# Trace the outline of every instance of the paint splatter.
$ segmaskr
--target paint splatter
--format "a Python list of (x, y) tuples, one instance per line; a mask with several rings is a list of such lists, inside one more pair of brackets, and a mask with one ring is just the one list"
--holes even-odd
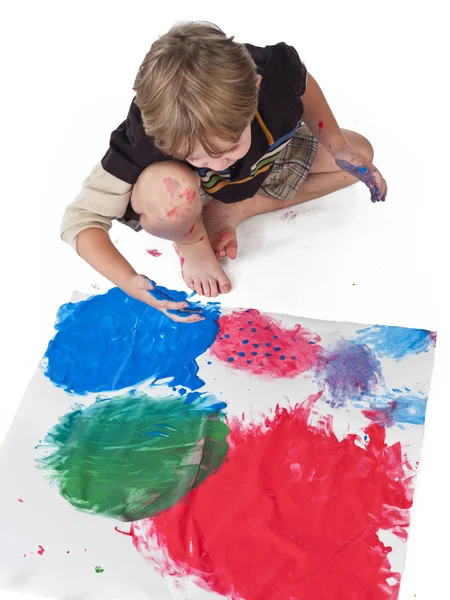
[(24, 503), (24, 500), (21, 498), (19, 498), (17, 499), (19, 503)]
[(186, 237), (190, 235), (194, 231), (195, 227), (195, 223), (194, 223), (189, 230), (183, 237)]
[(287, 329), (274, 319), (253, 309), (243, 311), (235, 311), (229, 315), (223, 315), (219, 320), (219, 334), (210, 350), (212, 354), (234, 369), (242, 369), (258, 375), (265, 375), (269, 377), (283, 377), (292, 378), (312, 368), (316, 363), (318, 354), (321, 348), (318, 344), (320, 337), (297, 324), (293, 329)]
[(38, 547), (37, 554), (41, 556), (44, 554), (45, 550), (42, 545), (39, 545)]
[(131, 532), (129, 530), (128, 532), (120, 530), (117, 526), (113, 528), (116, 532), (126, 536), (131, 536)]
[(393, 358), (398, 360), (410, 355), (428, 351), (435, 342), (435, 337), (433, 340), (433, 332), (427, 330), (388, 326), (376, 325), (374, 326), (356, 331), (360, 341), (375, 350), (379, 356)]
[(370, 401), (370, 409), (362, 411), (365, 416), (384, 427), (389, 427), (398, 424), (403, 424), (424, 425), (427, 402), (427, 397), (423, 394), (416, 395), (400, 390), (392, 390), (391, 392), (365, 399)]
[[(191, 311), (201, 311), (204, 320), (192, 324), (176, 323), (159, 311), (128, 296), (117, 288), (113, 288), (108, 293), (92, 297), (87, 300), (63, 305), (58, 311), (55, 337), (50, 341), (45, 356), (49, 360), (44, 373), (53, 383), (69, 392), (82, 394), (123, 389), (148, 380), (154, 383), (165, 378), (171, 378), (173, 385), (182, 385), (194, 390), (202, 386), (204, 382), (197, 376), (198, 366), (195, 359), (208, 349), (215, 339), (218, 329), (219, 304), (215, 303), (202, 304), (198, 302), (188, 303)], [(163, 299), (167, 297), (175, 301), (186, 301), (187, 294), (157, 286), (152, 292), (155, 297)]]
[(324, 128), (324, 124), (321, 120), (318, 124), (319, 130), (319, 134), (323, 133), (322, 132), (323, 126)]
[(340, 442), (333, 433), (331, 416), (315, 427), (308, 424), (316, 394), (307, 402), (292, 409), (277, 408), (274, 415), (261, 425), (246, 428), (235, 420), (231, 425), (229, 454), (218, 473), (168, 511), (152, 519), (131, 524), (135, 547), (164, 574), (195, 575), (202, 585), (217, 593), (235, 600), (288, 599), (300, 600), (350, 598), (381, 600), (393, 600), (398, 592), (400, 575), (391, 571), (388, 555), (391, 549), (382, 543), (377, 534), (379, 530), (403, 531), (408, 524), (408, 511), (412, 503), (412, 483), (404, 468), (400, 443), (389, 446), (385, 443), (385, 430), (372, 423), (365, 431), (369, 438), (364, 449), (355, 443), (356, 435), (349, 435)]
[(100, 286), (97, 284), (95, 283), (91, 285), (92, 288), (97, 291), (100, 290)]
[(146, 253), (154, 257), (159, 257), (162, 255), (160, 251), (156, 249), (148, 249), (147, 248)]
[(104, 569), (100, 566), (95, 566), (95, 572), (98, 573), (103, 573), (104, 571)]
[(343, 339), (332, 348), (323, 350), (319, 355), (316, 369), (316, 373), (319, 379), (325, 387), (327, 394), (326, 401), (333, 407), (341, 407), (346, 406), (347, 402), (361, 399), (364, 395), (370, 393), (375, 385), (382, 382), (381, 364), (367, 346)]
[(184, 397), (152, 398), (143, 393), (137, 392), (98, 401), (83, 410), (74, 411), (63, 416), (45, 439), (47, 454), (37, 460), (39, 468), (46, 470), (49, 480), (57, 483), (61, 495), (76, 508), (91, 513), (128, 521), (154, 515), (170, 507), (219, 468), (225, 458), (228, 447), (226, 439), (229, 432), (222, 410), (226, 405), (212, 397), (191, 393)]
[(297, 217), (298, 215), (299, 214), (295, 211), (292, 210), (287, 212), (282, 215), (281, 220), (288, 223), (293, 223)]

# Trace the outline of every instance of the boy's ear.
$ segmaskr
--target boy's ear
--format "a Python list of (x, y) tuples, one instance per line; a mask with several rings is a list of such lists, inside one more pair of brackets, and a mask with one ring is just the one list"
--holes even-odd
[(256, 86), (258, 89), (260, 86), (260, 82), (261, 84), (262, 77), (261, 75), (257, 75), (257, 79)]

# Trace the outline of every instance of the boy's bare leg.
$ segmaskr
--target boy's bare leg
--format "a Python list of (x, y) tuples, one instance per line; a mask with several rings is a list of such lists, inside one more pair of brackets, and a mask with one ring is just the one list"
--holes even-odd
[(231, 282), (218, 262), (201, 219), (202, 205), (199, 193), (200, 183), (198, 175), (185, 165), (172, 161), (153, 164), (142, 172), (132, 191), (131, 202), (133, 208), (140, 216), (140, 223), (144, 230), (155, 236), (175, 242), (175, 248), (180, 258), (183, 278), (187, 285), (198, 293), (212, 298), (221, 293), (228, 293), (231, 289)]
[[(252, 216), (286, 208), (318, 198), (352, 185), (358, 180), (338, 168), (333, 158), (323, 147), (319, 145), (310, 173), (293, 199), (289, 201), (281, 200), (258, 194), (246, 200), (232, 204), (226, 204), (213, 200), (203, 209), (202, 218), (217, 257), (222, 258), (226, 257), (234, 259), (237, 253), (236, 227), (244, 220)], [(344, 130), (345, 135), (350, 144), (372, 161), (373, 155), (373, 150), (368, 140), (354, 132)]]

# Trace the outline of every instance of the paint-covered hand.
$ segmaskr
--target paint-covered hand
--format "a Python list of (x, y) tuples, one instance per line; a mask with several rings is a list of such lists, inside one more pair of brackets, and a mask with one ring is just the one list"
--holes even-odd
[(372, 202), (385, 201), (387, 193), (387, 185), (385, 180), (376, 167), (363, 155), (348, 145), (335, 153), (335, 162), (340, 168), (361, 181), (366, 184), (370, 191)]
[(189, 306), (188, 302), (184, 301), (175, 301), (167, 297), (162, 297), (161, 294), (151, 294), (155, 288), (155, 284), (144, 275), (136, 274), (130, 277), (121, 287), (128, 295), (133, 297), (158, 310), (174, 321), (186, 323), (190, 323), (197, 322), (205, 318), (197, 311), (193, 311)]

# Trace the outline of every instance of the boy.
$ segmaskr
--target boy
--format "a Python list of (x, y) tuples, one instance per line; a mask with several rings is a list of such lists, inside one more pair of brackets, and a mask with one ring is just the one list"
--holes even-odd
[(200, 315), (182, 315), (168, 310), (182, 311), (187, 304), (159, 300), (150, 293), (152, 285), (146, 277), (138, 274), (113, 245), (108, 234), (113, 219), (173, 242), (179, 256), (184, 282), (199, 294), (211, 297), (231, 291), (231, 283), (218, 261), (225, 257), (235, 259), (237, 252), (236, 227), (246, 218), (320, 197), (348, 186), (359, 179), (369, 187), (372, 201), (384, 201), (387, 191), (386, 182), (372, 163), (373, 150), (369, 142), (357, 133), (340, 129), (317, 83), (301, 62), (295, 49), (283, 43), (263, 48), (236, 43), (213, 24), (194, 22), (175, 26), (153, 44), (139, 70), (134, 87), (136, 93), (126, 121), (112, 133), (109, 150), (85, 181), (79, 196), (65, 211), (60, 234), (91, 266), (130, 295), (157, 308), (174, 320), (197, 321)]

